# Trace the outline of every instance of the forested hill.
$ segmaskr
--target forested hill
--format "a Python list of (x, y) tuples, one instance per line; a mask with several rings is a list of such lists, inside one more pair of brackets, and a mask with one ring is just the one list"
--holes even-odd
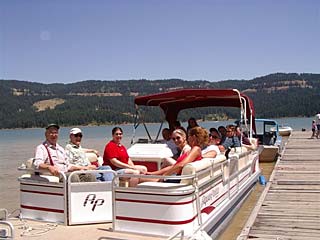
[[(115, 124), (133, 122), (134, 107), (133, 100), (135, 96), (168, 91), (183, 88), (236, 88), (250, 96), (254, 102), (257, 117), (272, 118), (284, 117), (313, 116), (320, 110), (320, 74), (276, 73), (250, 80), (232, 80), (215, 82), (205, 81), (188, 81), (177, 79), (153, 80), (131, 80), (105, 81), (91, 80), (68, 84), (45, 84), (14, 80), (0, 80), (0, 128), (16, 128), (41, 127), (50, 122), (56, 122), (62, 125)], [(159, 120), (159, 116), (155, 113), (148, 116), (148, 121), (155, 122)], [(192, 112), (196, 118), (205, 118), (208, 113), (198, 112)], [(227, 117), (232, 117), (232, 110)], [(186, 116), (179, 120), (184, 121)]]

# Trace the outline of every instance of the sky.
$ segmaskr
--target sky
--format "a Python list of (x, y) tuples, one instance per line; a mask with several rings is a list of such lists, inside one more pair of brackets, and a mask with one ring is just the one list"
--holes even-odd
[(276, 72), (295, 73), (320, 73), (320, 1), (316, 0), (189, 0), (0, 0), (0, 79), (17, 80), (46, 83), (70, 83), (88, 80), (120, 80), (143, 79), (154, 80), (176, 78), (187, 80), (196, 80), (219, 81), (233, 79), (244, 79), (248, 80)]

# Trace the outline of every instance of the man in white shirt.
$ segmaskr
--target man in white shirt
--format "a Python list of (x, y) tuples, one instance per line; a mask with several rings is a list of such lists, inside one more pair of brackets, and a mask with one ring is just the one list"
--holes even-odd
[(164, 128), (162, 131), (162, 134), (163, 140), (160, 142), (165, 143), (166, 143), (168, 147), (169, 147), (173, 154), (173, 158), (177, 158), (179, 154), (178, 149), (176, 145), (172, 139), (171, 137), (172, 133), (168, 128)]

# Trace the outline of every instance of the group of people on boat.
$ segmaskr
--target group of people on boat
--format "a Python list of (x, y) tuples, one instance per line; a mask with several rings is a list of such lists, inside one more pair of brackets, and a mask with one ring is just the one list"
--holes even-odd
[[(190, 118), (188, 122), (188, 130), (185, 130), (177, 120), (174, 129), (164, 128), (162, 132), (163, 139), (160, 143), (164, 143), (172, 150), (172, 157), (163, 159), (160, 170), (149, 172), (146, 166), (140, 165), (136, 165), (130, 158), (126, 148), (121, 142), (123, 135), (123, 130), (119, 127), (112, 128), (112, 139), (106, 145), (104, 151), (103, 158), (99, 156), (99, 152), (94, 149), (83, 148), (81, 145), (83, 134), (81, 128), (72, 128), (69, 133), (70, 141), (64, 148), (58, 144), (59, 125), (55, 124), (49, 124), (45, 129), (45, 136), (46, 140), (36, 148), (34, 163), (35, 168), (48, 170), (52, 175), (61, 177), (59, 173), (62, 172), (67, 176), (73, 171), (84, 170), (112, 170), (119, 174), (152, 175), (180, 175), (183, 167), (188, 163), (201, 160), (203, 158), (215, 158), (218, 154), (227, 152), (231, 147), (249, 146), (250, 142), (248, 138), (240, 132), (239, 127), (233, 125), (221, 126), (218, 129), (214, 128), (210, 128), (208, 133), (206, 129), (199, 126), (194, 118)], [(71, 181), (78, 182), (111, 181), (114, 175), (107, 171), (100, 173), (87, 173), (73, 174)], [(160, 179), (142, 178), (128, 178), (129, 186), (136, 186), (138, 183), (146, 181), (160, 181)], [(91, 162), (88, 157), (89, 153), (95, 155), (97, 161)]]

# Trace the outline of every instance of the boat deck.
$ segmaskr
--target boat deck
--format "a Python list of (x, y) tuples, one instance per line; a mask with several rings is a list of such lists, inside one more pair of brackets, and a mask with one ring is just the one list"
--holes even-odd
[(252, 239), (292, 239), (303, 240), (320, 239), (320, 139), (310, 139), (310, 132), (293, 132), (288, 141), (281, 158), (279, 158), (273, 172), (267, 185), (252, 213), (237, 240)]
[(165, 237), (160, 237), (141, 235), (129, 233), (115, 232), (112, 231), (112, 225), (111, 223), (84, 225), (70, 226), (66, 226), (52, 223), (40, 222), (29, 220), (25, 220), (21, 221), (17, 219), (10, 219), (10, 221), (14, 227), (14, 240), (18, 239), (51, 240), (61, 239), (76, 240), (86, 240), (90, 239), (103, 240), (160, 240), (168, 239)]

